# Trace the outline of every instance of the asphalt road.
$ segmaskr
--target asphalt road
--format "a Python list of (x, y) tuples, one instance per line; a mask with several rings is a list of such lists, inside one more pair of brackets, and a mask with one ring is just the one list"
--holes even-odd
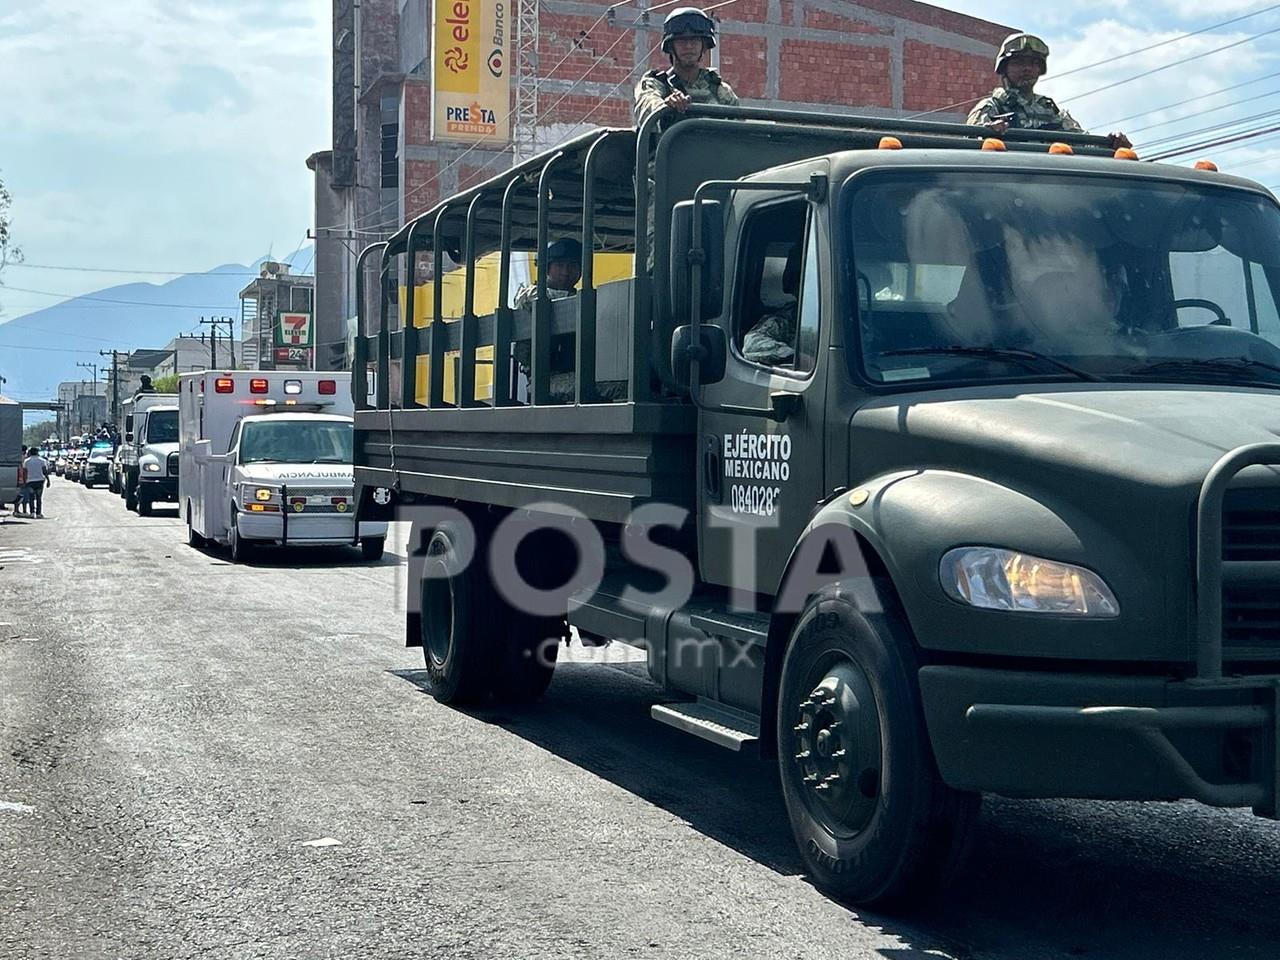
[(706, 957), (977, 958), (1268, 958), (1280, 957), (1280, 824), (1198, 806), (987, 800), (976, 849), (958, 883), (942, 898), (899, 916), (859, 915), (825, 898), (807, 883), (791, 843), (774, 770), (652, 722), (647, 711), (658, 695), (637, 663), (589, 661), (585, 650), (560, 667), (545, 701), (529, 711), (465, 713), (438, 705), (418, 687), (421, 653), (401, 647), (398, 557), (371, 566), (350, 550), (273, 555), (252, 566), (231, 566), (223, 552), (188, 549), (174, 512), (139, 519), (107, 492), (56, 482), (46, 496), (47, 520), (0, 523), (0, 958)]

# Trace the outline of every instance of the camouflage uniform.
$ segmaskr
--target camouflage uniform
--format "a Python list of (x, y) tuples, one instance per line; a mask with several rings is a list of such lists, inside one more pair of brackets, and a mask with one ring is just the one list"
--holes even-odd
[(794, 345), (796, 337), (796, 305), (793, 303), (761, 318), (745, 335), (742, 347), (743, 358), (749, 361), (772, 366), (788, 364), (794, 361)]
[(991, 96), (979, 102), (968, 116), (967, 123), (971, 125), (985, 126), (995, 122), (995, 117), (1007, 114), (1013, 115), (1008, 121), (1011, 129), (1045, 130), (1071, 132), (1085, 132), (1082, 126), (1067, 112), (1063, 110), (1049, 97), (1033, 93), (1026, 95), (1011, 87), (1001, 87), (994, 90)]
[[(730, 106), (738, 106), (739, 100), (732, 87), (713, 70), (701, 69), (693, 82), (686, 85), (673, 68), (665, 70), (654, 70), (644, 76), (635, 88), (635, 102), (634, 111), (637, 127), (641, 126), (648, 118), (666, 107), (665, 98), (677, 91), (684, 93), (696, 104), (708, 104)], [(678, 118), (679, 114), (673, 111), (672, 115), (659, 124), (664, 128)]]

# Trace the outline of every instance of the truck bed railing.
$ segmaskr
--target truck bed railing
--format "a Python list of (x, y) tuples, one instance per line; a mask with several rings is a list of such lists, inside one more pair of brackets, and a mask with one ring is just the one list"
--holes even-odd
[(1241, 447), (1223, 456), (1209, 472), (1202, 486), (1197, 508), (1197, 567), (1196, 572), (1198, 633), (1196, 648), (1197, 675), (1203, 679), (1220, 679), (1223, 675), (1224, 647), (1224, 588), (1271, 582), (1280, 591), (1280, 559), (1258, 560), (1224, 560), (1224, 527), (1226, 494), (1231, 484), (1242, 471), (1255, 466), (1280, 466), (1280, 443), (1263, 443)]

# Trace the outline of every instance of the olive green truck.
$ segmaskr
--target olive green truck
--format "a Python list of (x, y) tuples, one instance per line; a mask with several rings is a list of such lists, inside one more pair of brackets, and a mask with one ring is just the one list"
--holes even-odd
[[(638, 645), (664, 694), (652, 717), (723, 746), (776, 758), (793, 833), (815, 883), (852, 903), (892, 902), (943, 876), (962, 853), (982, 795), (1197, 801), (1277, 817), (1280, 662), (1280, 207), (1265, 189), (1202, 164), (1185, 169), (1113, 155), (1100, 137), (1020, 132), (997, 144), (967, 126), (696, 106), (676, 122), (654, 117), (638, 130), (594, 130), (448, 199), (362, 254), (354, 369), (356, 478), (362, 517), (412, 520), (406, 641), (424, 647), (428, 688), (441, 702), (530, 701), (546, 688), (561, 638)], [(580, 290), (554, 299), (542, 270), (530, 309), (507, 306), (518, 268), (563, 236), (582, 242)], [(634, 277), (596, 282), (608, 253), (634, 256)], [(463, 306), (445, 311), (444, 284), (418, 285), (459, 267)], [(493, 304), (477, 294), (497, 274)]]

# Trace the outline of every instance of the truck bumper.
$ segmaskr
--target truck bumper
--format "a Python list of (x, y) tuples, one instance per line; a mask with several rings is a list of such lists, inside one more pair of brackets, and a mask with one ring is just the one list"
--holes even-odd
[(178, 496), (178, 478), (171, 477), (151, 479), (139, 477), (139, 496), (144, 497), (151, 502), (177, 502)]
[(1180, 681), (1161, 678), (1047, 674), (932, 665), (920, 670), (920, 685), (929, 734), (942, 778), (954, 788), (1020, 797), (1137, 800), (1192, 799), (1218, 807), (1250, 807), (1259, 815), (1276, 818), (1280, 776), (1277, 743), (1280, 733), (1280, 675)]
[[(289, 546), (351, 545), (357, 538), (355, 517), (336, 515), (312, 516), (304, 514), (288, 517), (287, 538)], [(255, 514), (242, 512), (237, 515), (237, 525), (240, 535), (247, 540), (281, 543), (284, 536), (284, 521), (280, 514)], [(359, 539), (384, 538), (387, 534), (387, 523), (359, 522)]]

